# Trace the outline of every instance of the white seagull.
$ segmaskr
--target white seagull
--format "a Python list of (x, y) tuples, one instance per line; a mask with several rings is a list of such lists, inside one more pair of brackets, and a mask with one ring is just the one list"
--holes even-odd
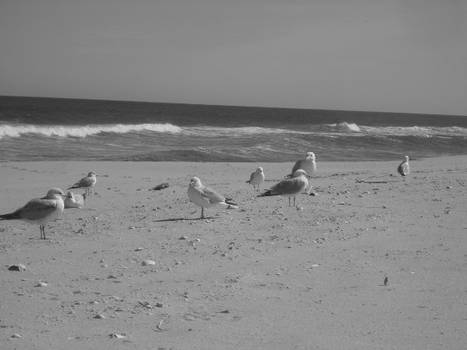
[(296, 202), (296, 196), (304, 190), (309, 185), (306, 172), (302, 169), (298, 169), (293, 173), (293, 177), (285, 179), (276, 184), (268, 190), (258, 196), (258, 197), (269, 196), (273, 196), (277, 195), (289, 197), (289, 207), (291, 202), (291, 197), (293, 197), (294, 203), (294, 207)]
[(247, 182), (246, 180), (246, 182), (253, 186), (254, 189), (259, 190), (260, 185), (264, 182), (265, 178), (264, 172), (262, 167), (258, 167), (255, 171), (251, 173), (250, 178)]
[(81, 194), (83, 195), (72, 193), (74, 192), (68, 191), (64, 200), (64, 207), (65, 209), (72, 208), (83, 208), (85, 203), (86, 197), (86, 193)]
[[(307, 152), (305, 159), (299, 160), (295, 163), (292, 169), (291, 175), (295, 173), (295, 171), (299, 169), (303, 169), (309, 176), (315, 175), (316, 171), (317, 171), (316, 158), (314, 152)], [(310, 185), (307, 191), (308, 195), (311, 191), (311, 184), (308, 185)]]
[(397, 169), (398, 173), (402, 176), (406, 176), (410, 174), (409, 160), (409, 156), (406, 155), (405, 158), (405, 160), (399, 165)]
[(305, 159), (297, 160), (292, 169), (291, 175), (295, 173), (296, 170), (301, 169), (302, 169), (310, 176), (314, 175), (317, 169), (316, 162), (316, 157), (314, 153), (312, 152), (307, 152)]
[(42, 198), (31, 199), (27, 204), (13, 212), (12, 213), (0, 215), (0, 220), (23, 220), (30, 223), (35, 223), (40, 225), (40, 229), (41, 239), (46, 239), (45, 230), (45, 224), (50, 221), (52, 221), (60, 217), (64, 209), (64, 203), (63, 199), (64, 193), (60, 188), (53, 188), (48, 191), (46, 196)]
[(190, 201), (197, 205), (201, 207), (201, 219), (205, 218), (204, 213), (204, 208), (208, 208), (217, 205), (223, 205), (232, 208), (237, 208), (237, 204), (230, 199), (228, 199), (209, 188), (203, 185), (198, 177), (193, 177), (190, 181), (187, 193)]
[(87, 196), (88, 195), (92, 192), (91, 191), (97, 182), (97, 175), (94, 171), (90, 171), (87, 176), (81, 179), (67, 189), (85, 188), (86, 192)]

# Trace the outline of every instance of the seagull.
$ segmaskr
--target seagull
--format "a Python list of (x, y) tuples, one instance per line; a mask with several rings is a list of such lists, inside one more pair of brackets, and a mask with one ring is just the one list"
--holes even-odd
[(258, 167), (255, 171), (251, 173), (250, 178), (248, 181), (245, 181), (254, 187), (252, 188), (259, 190), (259, 186), (264, 182), (265, 178), (264, 172), (262, 167)]
[(302, 192), (309, 184), (307, 177), (307, 173), (302, 169), (298, 169), (293, 173), (293, 177), (285, 179), (276, 184), (268, 190), (257, 196), (259, 197), (280, 195), (289, 197), (289, 205), (290, 207), (291, 197), (293, 197), (294, 201), (294, 207), (296, 202), (296, 195)]
[(208, 208), (218, 204), (226, 206), (232, 208), (238, 208), (236, 203), (235, 203), (230, 199), (224, 197), (208, 187), (204, 186), (201, 181), (198, 177), (193, 177), (190, 181), (187, 193), (190, 201), (197, 205), (201, 207), (201, 219), (205, 218), (204, 213), (204, 208)]
[(70, 190), (68, 189), (84, 188), (86, 189), (86, 193), (88, 196), (95, 185), (97, 181), (97, 177), (96, 179), (97, 174), (93, 171), (90, 171), (87, 176), (81, 179), (70, 187), (66, 189)]
[(314, 153), (312, 152), (307, 152), (305, 159), (297, 160), (292, 169), (291, 175), (295, 173), (295, 171), (299, 169), (303, 169), (309, 176), (311, 176), (315, 173), (317, 169), (316, 162), (316, 157)]
[(64, 203), (63, 199), (64, 193), (60, 188), (53, 188), (48, 191), (46, 196), (42, 198), (36, 198), (31, 200), (24, 206), (11, 213), (0, 215), (0, 220), (12, 220), (17, 219), (26, 221), (32, 223), (36, 223), (40, 225), (40, 229), (41, 239), (46, 239), (45, 230), (45, 224), (50, 221), (52, 221), (60, 217), (64, 209)]
[(405, 176), (409, 175), (410, 171), (409, 162), (409, 155), (408, 157), (406, 154), (405, 159), (398, 167), (397, 170), (401, 176)]
[(83, 195), (77, 194), (72, 193), (74, 192), (68, 191), (64, 200), (64, 207), (65, 209), (72, 208), (80, 208), (84, 207), (85, 199), (86, 201), (86, 193), (81, 194)]
[[(305, 159), (298, 160), (294, 165), (291, 174), (288, 176), (291, 177), (295, 172), (295, 171), (299, 169), (303, 169), (309, 176), (311, 176), (315, 174), (317, 170), (316, 159), (314, 152), (307, 152)], [(307, 190), (307, 194), (309, 194), (311, 190), (311, 183), (309, 187)]]

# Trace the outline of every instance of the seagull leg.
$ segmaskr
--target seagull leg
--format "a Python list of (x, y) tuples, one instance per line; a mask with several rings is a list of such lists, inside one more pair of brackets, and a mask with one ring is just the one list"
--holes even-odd
[(288, 197), (288, 205), (290, 208), (291, 204), (291, 197)]
[(205, 218), (204, 213), (204, 207), (201, 207), (201, 217), (199, 218), (204, 219)]
[(40, 225), (40, 239), (45, 239), (44, 225)]

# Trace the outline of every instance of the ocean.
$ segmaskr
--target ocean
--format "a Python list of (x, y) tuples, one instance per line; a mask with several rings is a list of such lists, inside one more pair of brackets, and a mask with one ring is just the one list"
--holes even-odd
[(402, 159), (405, 154), (413, 159), (436, 156), (467, 154), (467, 117), (455, 116), (343, 111), (176, 104), (94, 100), (17, 97), (0, 96), (0, 161), (70, 160), (173, 161), (216, 161), (273, 162), (292, 161), (302, 157), (310, 150), (317, 155), (317, 161), (364, 160), (387, 160)]

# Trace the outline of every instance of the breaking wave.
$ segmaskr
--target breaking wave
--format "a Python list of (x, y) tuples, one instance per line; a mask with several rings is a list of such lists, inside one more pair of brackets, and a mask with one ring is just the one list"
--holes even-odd
[(333, 127), (339, 131), (348, 132), (361, 132), (361, 130), (359, 126), (355, 123), (341, 122), (338, 123), (329, 125), (332, 127)]
[(73, 137), (82, 138), (103, 133), (108, 133), (123, 134), (133, 132), (142, 132), (147, 131), (165, 133), (179, 133), (182, 129), (175, 125), (168, 123), (163, 124), (123, 124), (101, 125), (69, 126), (62, 126), (58, 125), (44, 126), (25, 124), (21, 125), (7, 124), (0, 125), (0, 139), (4, 137), (20, 137), (25, 134), (36, 134), (48, 137)]

